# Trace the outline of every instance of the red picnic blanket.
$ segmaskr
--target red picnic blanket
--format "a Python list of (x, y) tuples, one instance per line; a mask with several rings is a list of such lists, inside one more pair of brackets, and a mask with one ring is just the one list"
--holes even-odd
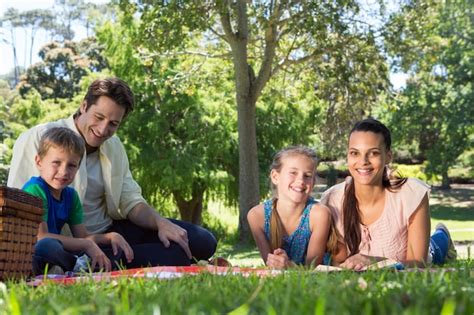
[(99, 272), (80, 275), (69, 274), (63, 275), (50, 275), (38, 276), (33, 280), (28, 282), (28, 285), (37, 286), (50, 282), (68, 285), (88, 281), (109, 281), (121, 278), (139, 278), (162, 279), (170, 279), (190, 275), (196, 275), (202, 273), (208, 273), (216, 275), (241, 275), (247, 277), (253, 275), (260, 277), (278, 275), (283, 273), (283, 270), (276, 270), (265, 268), (235, 267), (224, 267), (209, 265), (205, 266), (162, 266), (121, 270), (109, 272)]

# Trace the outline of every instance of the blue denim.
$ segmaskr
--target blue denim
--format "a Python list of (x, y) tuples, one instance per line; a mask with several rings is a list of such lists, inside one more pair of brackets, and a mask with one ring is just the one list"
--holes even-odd
[(449, 236), (445, 232), (445, 231), (441, 229), (437, 229), (430, 238), (429, 251), (432, 257), (432, 264), (443, 264), (448, 251), (449, 245)]
[[(71, 251), (65, 250), (61, 241), (53, 238), (43, 238), (35, 244), (35, 247), (33, 257), (33, 272), (36, 276), (44, 273), (44, 272), (48, 263), (50, 268), (53, 265), (58, 265), (65, 271), (73, 271), (75, 265), (77, 260), (77, 257), (84, 254), (84, 252), (78, 251)], [(119, 248), (118, 254), (114, 256), (111, 247), (104, 247), (100, 246), (105, 255), (110, 259), (113, 269), (118, 269), (120, 264), (119, 262), (122, 256), (122, 252)], [(99, 266), (97, 266), (95, 271), (99, 271)]]
[(76, 257), (75, 253), (70, 252), (65, 250), (61, 241), (51, 238), (44, 238), (39, 240), (35, 245), (33, 257), (33, 273), (36, 275), (43, 274), (47, 264), (51, 265), (57, 265), (61, 267), (64, 271), (71, 271), (75, 265), (77, 257)]

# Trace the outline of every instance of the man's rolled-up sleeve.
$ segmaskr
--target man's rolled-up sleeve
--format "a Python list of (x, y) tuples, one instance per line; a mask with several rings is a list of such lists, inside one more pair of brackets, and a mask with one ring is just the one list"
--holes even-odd
[(10, 165), (7, 186), (21, 189), (26, 182), (33, 176), (38, 176), (39, 174), (35, 162), (35, 156), (36, 156), (42, 128), (37, 127), (26, 131), (19, 136), (14, 145), (13, 150), (12, 159)]

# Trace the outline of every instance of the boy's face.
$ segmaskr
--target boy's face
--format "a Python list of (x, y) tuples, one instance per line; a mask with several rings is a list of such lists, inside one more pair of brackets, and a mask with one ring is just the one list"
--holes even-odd
[(40, 173), (40, 175), (50, 187), (53, 195), (56, 199), (60, 199), (61, 191), (73, 181), (80, 165), (81, 157), (71, 153), (67, 152), (61, 148), (51, 146), (48, 150), (45, 156), (41, 158), (37, 155), (35, 158), (36, 165)]

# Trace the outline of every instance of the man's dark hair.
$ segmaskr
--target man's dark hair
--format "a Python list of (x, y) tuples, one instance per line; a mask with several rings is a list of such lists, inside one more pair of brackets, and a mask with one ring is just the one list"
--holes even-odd
[[(89, 87), (87, 93), (84, 98), (84, 102), (86, 102), (86, 111), (94, 104), (96, 104), (97, 100), (102, 96), (106, 96), (112, 99), (118, 105), (125, 109), (125, 113), (123, 118), (126, 118), (129, 113), (133, 111), (134, 105), (134, 97), (133, 93), (128, 85), (123, 80), (116, 78), (108, 78), (104, 79), (99, 79), (94, 81)], [(79, 110), (76, 113), (76, 115), (80, 115)]]

